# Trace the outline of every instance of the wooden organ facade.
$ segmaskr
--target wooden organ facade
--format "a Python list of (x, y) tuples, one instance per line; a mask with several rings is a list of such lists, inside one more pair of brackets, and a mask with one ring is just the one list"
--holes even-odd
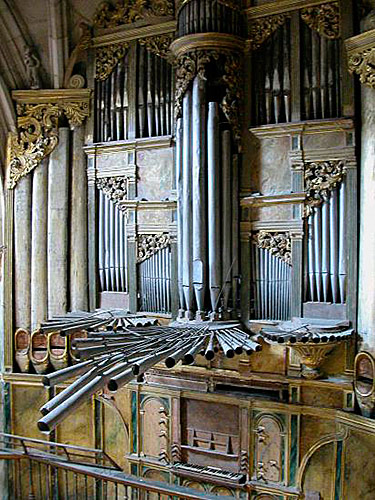
[[(112, 479), (90, 470), (96, 485), (88, 486), (86, 473), (71, 466), (65, 475), (56, 462), (45, 464), (51, 487), (38, 486), (42, 468), (22, 469), (20, 460), (8, 460), (7, 498), (24, 498), (26, 494), (42, 498), (120, 498), (118, 473), (126, 473), (130, 485), (140, 478), (146, 491), (126, 485), (124, 498), (231, 498), (266, 500), (371, 498), (375, 462), (372, 455), (375, 444), (374, 352), (358, 327), (366, 322), (358, 302), (366, 289), (359, 277), (359, 205), (360, 161), (367, 147), (360, 135), (370, 132), (359, 123), (360, 94), (350, 71), (359, 73), (358, 50), (373, 50), (372, 30), (353, 36), (359, 29), (353, 4), (345, 0), (190, 0), (130, 1), (98, 4), (90, 26), (84, 27), (66, 69), (63, 88), (16, 90), (12, 93), (17, 115), (17, 131), (9, 135), (7, 168), (4, 279), (4, 454), (15, 440), (35, 439), (56, 450), (65, 443), (108, 456), (113, 468)], [(105, 459), (95, 457), (95, 467), (104, 466)]]

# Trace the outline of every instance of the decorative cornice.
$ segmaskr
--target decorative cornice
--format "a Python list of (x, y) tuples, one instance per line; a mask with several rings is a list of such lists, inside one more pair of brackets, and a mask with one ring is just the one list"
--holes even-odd
[(287, 193), (289, 194), (271, 195), (254, 195), (245, 197), (240, 200), (240, 205), (243, 207), (258, 207), (275, 205), (284, 204), (297, 204), (304, 203), (306, 197), (305, 193)]
[(149, 51), (155, 54), (160, 57), (164, 58), (171, 59), (171, 53), (169, 49), (174, 37), (172, 33), (167, 33), (169, 34), (164, 34), (142, 38), (138, 39), (138, 42), (142, 45)]
[(311, 29), (316, 31), (323, 36), (330, 39), (336, 39), (340, 37), (340, 11), (338, 3), (325, 3), (318, 6), (305, 8), (301, 10), (301, 17)]
[(25, 176), (40, 164), (43, 159), (51, 153), (58, 143), (58, 121), (62, 114), (66, 116), (72, 128), (81, 125), (89, 114), (89, 102), (91, 91), (87, 89), (77, 90), (47, 90), (13, 91), (12, 96), (17, 103), (18, 127), (18, 134), (10, 134), (8, 145), (9, 171), (9, 180), (8, 185), (9, 189), (13, 189), (21, 178)]
[(113, 176), (107, 177), (97, 178), (96, 182), (97, 188), (101, 190), (105, 196), (106, 196), (112, 201), (117, 204), (121, 201), (125, 200), (127, 196), (128, 190), (128, 178), (123, 176)]
[(110, 154), (119, 152), (139, 150), (158, 149), (169, 148), (173, 146), (172, 136), (159, 136), (161, 137), (156, 137), (132, 139), (102, 143), (93, 144), (85, 146), (84, 149), (87, 155), (93, 155)]
[(130, 0), (126, 2), (120, 2), (114, 6), (108, 2), (102, 2), (96, 12), (93, 21), (94, 27), (100, 29), (113, 28), (125, 24), (129, 24), (142, 19), (153, 17), (174, 16), (174, 0)]
[(274, 232), (260, 231), (257, 233), (253, 234), (252, 240), (256, 245), (259, 248), (268, 250), (271, 254), (287, 263), (287, 264), (291, 265), (291, 238), (289, 233), (280, 233)]
[(350, 72), (358, 74), (360, 78), (360, 82), (370, 87), (375, 88), (375, 29), (374, 29), (348, 39), (345, 42), (348, 58), (348, 68)]
[(256, 136), (261, 138), (282, 137), (294, 134), (310, 134), (334, 132), (341, 132), (350, 130), (354, 130), (354, 124), (352, 119), (348, 118), (343, 118), (345, 119), (308, 121), (295, 123), (264, 125), (258, 127), (250, 128), (249, 131)]
[(175, 20), (161, 23), (156, 25), (152, 25), (137, 27), (124, 26), (122, 29), (118, 29), (110, 33), (106, 33), (95, 37), (92, 40), (92, 46), (96, 48), (114, 44), (116, 43), (129, 42), (142, 38), (147, 38), (167, 34), (174, 35), (177, 28), (177, 24)]
[(276, 15), (264, 17), (257, 19), (250, 24), (249, 33), (249, 37), (247, 41), (247, 49), (252, 50), (258, 49), (278, 28), (284, 24), (289, 16), (289, 14), (276, 14)]
[(261, 5), (249, 8), (245, 11), (249, 20), (293, 11), (321, 5), (322, 4), (337, 3), (337, 0), (278, 0), (273, 2), (269, 2)]
[(170, 238), (169, 234), (163, 233), (161, 234), (139, 234), (137, 238), (137, 263), (140, 263), (146, 260), (159, 251), (169, 246), (170, 244)]
[(127, 200), (119, 202), (119, 208), (126, 210), (128, 209), (137, 210), (149, 210), (153, 211), (158, 210), (172, 210), (177, 208), (177, 202), (174, 200), (159, 201), (159, 200), (142, 201), (132, 200)]
[(97, 48), (96, 53), (96, 67), (95, 78), (98, 80), (105, 80), (109, 77), (116, 66), (120, 60), (124, 57), (129, 46), (130, 45), (126, 42), (119, 43), (103, 47)]
[(346, 174), (346, 166), (344, 161), (340, 160), (332, 160), (328, 161), (325, 161), (313, 163), (305, 163), (305, 171), (304, 175), (305, 181), (306, 199), (305, 216), (310, 216), (313, 212), (313, 208), (321, 205), (329, 196), (330, 192), (340, 184)]
[(176, 58), (179, 58), (184, 55), (192, 52), (198, 50), (203, 52), (213, 50), (220, 52), (227, 51), (233, 51), (242, 52), (245, 46), (245, 41), (241, 38), (230, 34), (211, 32), (201, 33), (187, 35), (176, 39), (171, 44), (170, 49)]

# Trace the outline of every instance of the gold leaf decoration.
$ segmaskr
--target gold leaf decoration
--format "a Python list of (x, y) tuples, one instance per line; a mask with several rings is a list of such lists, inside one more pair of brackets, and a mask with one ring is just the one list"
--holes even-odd
[(250, 24), (250, 29), (248, 41), (249, 47), (251, 50), (255, 50), (259, 48), (277, 29), (283, 25), (290, 16), (289, 14), (279, 14), (261, 18), (256, 20)]
[(268, 250), (271, 254), (287, 263), (287, 264), (291, 265), (291, 238), (289, 233), (271, 232), (263, 231), (259, 231), (253, 235), (253, 241), (257, 247)]
[(169, 246), (171, 241), (170, 235), (166, 233), (159, 234), (142, 234), (138, 235), (137, 244), (137, 263), (140, 263), (146, 260), (159, 251)]
[(153, 17), (174, 16), (174, 0), (130, 0), (123, 3), (119, 3), (114, 6), (108, 2), (104, 2), (100, 4), (93, 21), (95, 28), (113, 28), (123, 24), (127, 24), (149, 17)]
[(172, 32), (167, 34), (163, 34), (144, 38), (138, 39), (138, 42), (142, 45), (149, 51), (153, 53), (162, 58), (171, 59), (171, 53), (169, 50), (170, 45), (173, 40), (173, 36)]
[(321, 35), (329, 39), (336, 39), (340, 37), (340, 14), (339, 5), (336, 3), (330, 3), (328, 4), (323, 4), (318, 6), (306, 8), (301, 10), (301, 17), (311, 29), (316, 31)]
[(355, 73), (359, 75), (361, 83), (371, 87), (375, 89), (375, 48), (371, 48), (363, 51), (357, 52), (350, 55), (348, 59), (348, 68), (351, 73)]
[(128, 42), (123, 42), (119, 43), (113, 44), (107, 46), (98, 48), (96, 51), (96, 71), (95, 78), (99, 80), (106, 80), (111, 74), (114, 69), (118, 63), (125, 55), (126, 51), (129, 46)]
[(305, 216), (309, 216), (312, 214), (314, 207), (320, 206), (323, 202), (328, 199), (330, 192), (340, 184), (346, 174), (346, 167), (344, 161), (340, 160), (327, 161), (306, 163), (304, 176), (305, 180), (306, 201), (305, 210)]

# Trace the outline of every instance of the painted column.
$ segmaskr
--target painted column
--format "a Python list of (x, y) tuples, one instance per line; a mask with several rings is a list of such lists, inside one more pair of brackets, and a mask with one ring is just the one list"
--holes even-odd
[(29, 329), (31, 325), (31, 318), (30, 314), (31, 308), (31, 291), (30, 287), (31, 277), (31, 216), (32, 176), (28, 175), (20, 180), (15, 188), (14, 207), (14, 267), (15, 319), (15, 327)]
[(31, 321), (32, 329), (37, 328), (40, 322), (47, 318), (47, 229), (48, 167), (49, 161), (47, 157), (42, 163), (33, 173), (32, 200), (32, 225), (31, 248)]
[(69, 181), (68, 177), (69, 173), (69, 128), (59, 128), (59, 143), (55, 150), (51, 153), (48, 174), (48, 221), (47, 228), (48, 250), (48, 318), (54, 315), (65, 314), (67, 311), (67, 303), (68, 295), (67, 291), (68, 265), (68, 192)]
[(84, 127), (79, 127), (74, 130), (73, 137), (73, 159), (71, 173), (72, 178), (71, 183), (71, 195), (70, 208), (71, 212), (70, 235), (70, 310), (87, 310), (88, 302), (87, 233), (87, 192), (86, 159), (83, 149), (84, 143)]

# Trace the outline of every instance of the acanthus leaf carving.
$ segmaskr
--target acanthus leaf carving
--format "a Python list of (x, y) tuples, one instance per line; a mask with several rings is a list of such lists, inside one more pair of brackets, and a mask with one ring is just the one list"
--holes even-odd
[(14, 189), (20, 179), (28, 174), (40, 164), (42, 160), (50, 154), (58, 144), (58, 121), (61, 116), (65, 114), (72, 128), (81, 125), (86, 117), (89, 116), (89, 103), (88, 99), (83, 99), (79, 101), (74, 101), (62, 99), (55, 103), (51, 102), (36, 104), (17, 104), (18, 126), (18, 134), (11, 134), (9, 140), (8, 147), (9, 169), (9, 176), (8, 189)]
[(138, 39), (138, 42), (142, 45), (149, 51), (155, 54), (160, 57), (165, 58), (172, 61), (172, 56), (169, 49), (170, 45), (173, 40), (173, 36), (172, 32), (167, 34), (164, 34), (142, 38)]
[(94, 17), (93, 23), (96, 28), (113, 28), (123, 24), (128, 24), (143, 18), (152, 17), (174, 16), (174, 0), (130, 0), (127, 2), (121, 2), (114, 6), (108, 2), (102, 2), (99, 7)]
[(128, 178), (123, 176), (116, 177), (110, 177), (98, 178), (96, 181), (97, 188), (101, 190), (105, 196), (106, 196), (112, 201), (117, 204), (121, 201), (123, 201), (127, 198), (128, 188)]
[(142, 234), (138, 235), (137, 242), (137, 263), (140, 263), (149, 258), (156, 253), (161, 250), (169, 246), (171, 239), (169, 234), (165, 233), (159, 234)]
[(346, 169), (345, 162), (341, 160), (329, 160), (331, 161), (311, 162), (305, 164), (305, 173), (304, 173), (306, 197), (305, 208), (305, 216), (309, 216), (313, 213), (313, 209), (321, 205), (326, 200), (327, 200), (332, 190), (338, 186), (342, 181), (346, 174)]
[(250, 31), (248, 41), (249, 47), (251, 50), (255, 50), (259, 48), (277, 29), (283, 25), (290, 16), (289, 14), (278, 14), (260, 18), (256, 20), (250, 24)]
[(96, 53), (96, 67), (95, 78), (99, 80), (105, 80), (109, 77), (116, 66), (120, 60), (124, 57), (129, 46), (129, 43), (125, 42), (113, 44), (106, 46), (97, 48)]
[(226, 85), (226, 93), (221, 104), (222, 109), (225, 115), (232, 127), (233, 135), (237, 141), (241, 141), (240, 111), (243, 98), (243, 88), (241, 75), (243, 74), (242, 59), (239, 54), (232, 53), (227, 55), (225, 61), (225, 72), (223, 78)]
[(260, 248), (268, 250), (271, 254), (287, 263), (287, 264), (291, 265), (291, 238), (289, 233), (281, 233), (277, 232), (273, 233), (261, 230), (253, 235), (253, 240), (256, 245)]
[(375, 88), (375, 48), (370, 48), (365, 50), (356, 52), (348, 56), (348, 68), (351, 73), (355, 73), (359, 75), (361, 83), (373, 88)]
[(309, 7), (301, 10), (301, 17), (311, 30), (317, 31), (321, 35), (329, 39), (338, 39), (340, 36), (340, 12), (338, 3), (329, 3), (311, 7)]

